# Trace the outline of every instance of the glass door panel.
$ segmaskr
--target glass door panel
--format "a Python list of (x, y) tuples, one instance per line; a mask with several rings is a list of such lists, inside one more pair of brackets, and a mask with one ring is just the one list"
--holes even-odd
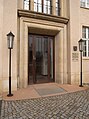
[[(30, 80), (28, 80), (28, 83), (32, 82), (33, 81), (33, 47), (32, 46), (33, 43), (32, 43), (32, 36), (29, 37), (29, 39), (28, 39), (28, 61), (30, 62), (28, 63), (28, 79), (30, 79)], [(30, 82), (29, 81), (30, 81)]]
[(42, 37), (39, 36), (35, 38), (36, 44), (36, 78), (37, 82), (41, 83), (41, 81), (42, 83), (44, 78), (45, 80), (48, 79), (48, 38), (45, 38), (41, 36)]
[(43, 53), (42, 62), (42, 74), (43, 76), (47, 76), (48, 74), (48, 44), (47, 40), (49, 40), (47, 38), (43, 37), (42, 42), (42, 55)]
[(51, 41), (50, 44), (50, 63), (51, 63), (50, 68), (51, 72), (50, 70), (51, 77), (50, 75), (51, 79), (53, 79), (53, 41), (51, 37), (50, 40)]
[(37, 37), (35, 38), (36, 46), (36, 79), (39, 79), (41, 75), (42, 69), (42, 56), (43, 58), (42, 49), (42, 38), (41, 37)]

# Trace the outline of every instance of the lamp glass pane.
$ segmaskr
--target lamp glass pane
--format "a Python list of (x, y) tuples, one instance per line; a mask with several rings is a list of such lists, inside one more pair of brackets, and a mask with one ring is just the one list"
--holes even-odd
[(79, 42), (79, 49), (81, 52), (82, 48), (82, 44), (83, 43)]
[(14, 41), (13, 36), (8, 36), (8, 47), (9, 49), (13, 49), (13, 39)]
[(8, 50), (10, 48), (9, 37), (9, 35), (7, 40)]
[(85, 42), (86, 41), (82, 40), (79, 42), (79, 50), (82, 51), (83, 51)]

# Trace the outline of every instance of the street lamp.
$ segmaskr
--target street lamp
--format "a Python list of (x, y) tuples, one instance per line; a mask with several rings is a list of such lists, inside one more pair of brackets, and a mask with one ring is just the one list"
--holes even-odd
[(79, 45), (80, 57), (81, 60), (80, 67), (81, 72), (80, 70), (80, 85), (78, 86), (83, 87), (82, 82), (82, 55), (84, 43), (85, 41), (81, 39), (78, 41)]
[(12, 32), (11, 32), (7, 34), (7, 43), (9, 51), (9, 94), (7, 96), (9, 97), (14, 95), (11, 93), (11, 49), (13, 49), (13, 45), (14, 37), (15, 37)]

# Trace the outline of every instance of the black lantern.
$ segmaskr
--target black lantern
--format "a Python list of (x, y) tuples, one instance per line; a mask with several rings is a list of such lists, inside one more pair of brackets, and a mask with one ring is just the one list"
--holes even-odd
[(83, 50), (83, 48), (85, 41), (81, 39), (78, 41), (79, 45), (79, 51), (82, 52)]
[(13, 46), (14, 36), (12, 32), (11, 32), (7, 34), (7, 39), (8, 49), (13, 49)]
[(85, 41), (81, 39), (78, 41), (79, 45), (80, 57), (81, 62), (80, 63), (80, 85), (78, 86), (83, 87), (82, 82), (82, 55), (84, 44)]
[(6, 96), (10, 96), (9, 97), (14, 95), (11, 93), (11, 49), (13, 49), (13, 45), (14, 37), (15, 37), (12, 32), (11, 32), (7, 34), (7, 43), (9, 51), (9, 94)]

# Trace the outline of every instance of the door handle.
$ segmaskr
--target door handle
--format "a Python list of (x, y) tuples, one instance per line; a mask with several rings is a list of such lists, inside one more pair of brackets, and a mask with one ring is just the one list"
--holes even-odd
[(36, 60), (36, 58), (33, 54), (33, 60)]

